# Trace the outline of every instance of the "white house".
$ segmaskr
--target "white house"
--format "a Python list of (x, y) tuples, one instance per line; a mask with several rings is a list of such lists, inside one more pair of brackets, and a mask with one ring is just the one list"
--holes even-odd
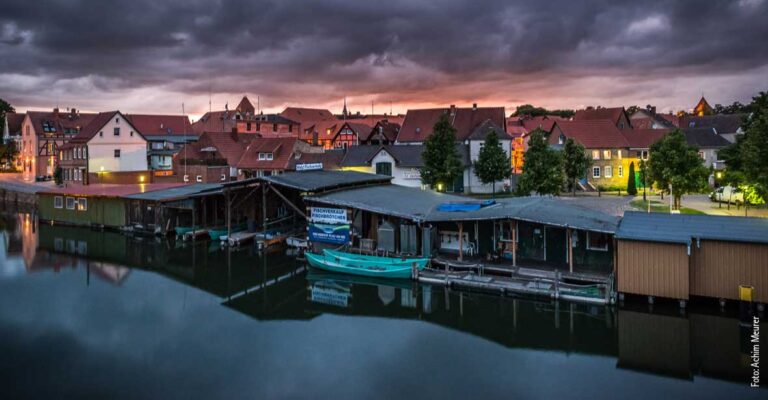
[[(499, 138), (499, 142), (507, 157), (511, 157), (512, 145), (513, 137), (504, 129), (489, 119), (476, 127), (472, 133), (465, 142), (469, 147), (470, 165), (473, 165), (478, 159), (488, 133), (495, 132)], [(465, 169), (464, 176), (464, 183), (465, 191), (469, 193), (492, 193), (493, 189), (493, 184), (483, 184), (476, 174), (473, 167)], [(495, 188), (497, 192), (503, 190), (505, 184), (509, 185), (509, 181), (500, 181), (495, 183)]]
[(144, 173), (148, 170), (147, 141), (123, 114), (118, 111), (100, 113), (85, 127), (65, 145), (61, 147), (59, 155), (65, 181), (78, 181), (86, 184), (97, 178), (99, 182), (122, 183), (134, 183), (148, 181), (148, 177)]

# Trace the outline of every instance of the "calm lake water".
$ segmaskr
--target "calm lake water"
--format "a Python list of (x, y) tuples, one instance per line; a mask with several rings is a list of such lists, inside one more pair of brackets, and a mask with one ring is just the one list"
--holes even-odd
[[(249, 249), (229, 252), (203, 242), (192, 245), (70, 227), (38, 225), (28, 213), (0, 214), (0, 383), (5, 398), (32, 397), (165, 398), (615, 398), (768, 398), (768, 390), (749, 388), (749, 329), (739, 325), (738, 312), (692, 307), (683, 315), (674, 306), (635, 304), (614, 308), (465, 294), (425, 285), (358, 280), (308, 271), (304, 264), (281, 252), (259, 257)], [(768, 351), (764, 334), (761, 346)]]

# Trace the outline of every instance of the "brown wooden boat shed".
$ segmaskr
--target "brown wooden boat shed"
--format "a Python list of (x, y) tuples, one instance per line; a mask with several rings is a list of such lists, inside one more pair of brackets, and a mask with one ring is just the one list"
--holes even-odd
[(740, 300), (740, 286), (752, 286), (752, 301), (760, 303), (768, 303), (768, 219), (724, 216), (626, 212), (616, 233), (617, 245), (617, 287), (619, 293), (624, 293), (687, 300), (692, 296)]

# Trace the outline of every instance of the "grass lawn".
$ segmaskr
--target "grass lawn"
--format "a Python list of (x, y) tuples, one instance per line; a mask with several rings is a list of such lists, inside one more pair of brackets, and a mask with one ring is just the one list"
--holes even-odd
[[(652, 200), (650, 202), (650, 208), (651, 212), (658, 212), (669, 213), (669, 202), (656, 201)], [(631, 206), (641, 211), (646, 211), (648, 208), (648, 202), (641, 199), (637, 199), (630, 202), (630, 206)], [(679, 210), (681, 214), (707, 214), (705, 212), (689, 208), (683, 207)]]

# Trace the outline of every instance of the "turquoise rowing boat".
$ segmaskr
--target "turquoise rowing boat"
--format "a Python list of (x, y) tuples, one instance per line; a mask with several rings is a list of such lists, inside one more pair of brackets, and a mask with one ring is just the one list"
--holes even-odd
[(323, 252), (325, 256), (338, 261), (352, 261), (362, 263), (367, 263), (373, 265), (397, 265), (410, 267), (415, 261), (420, 269), (424, 269), (429, 259), (425, 258), (403, 258), (383, 257), (358, 254), (343, 252), (334, 250), (324, 249)]
[[(410, 259), (409, 264), (393, 264), (385, 260), (378, 263), (372, 262), (372, 260), (360, 260), (308, 253), (304, 255), (312, 267), (328, 271), (363, 276), (385, 278), (393, 278), (406, 279), (411, 277), (412, 271), (412, 264), (415, 262), (419, 270), (423, 269), (426, 265), (425, 259)], [(387, 259), (383, 257), (377, 257), (381, 259)]]

